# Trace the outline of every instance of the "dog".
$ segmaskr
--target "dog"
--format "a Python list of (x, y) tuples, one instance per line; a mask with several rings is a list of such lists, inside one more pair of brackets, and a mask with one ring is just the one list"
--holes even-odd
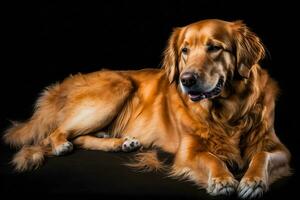
[[(34, 114), (27, 122), (16, 123), (5, 132), (4, 141), (13, 146), (21, 148), (12, 161), (17, 171), (29, 170), (40, 166), (46, 156), (59, 156), (71, 151), (74, 145), (85, 149), (109, 151), (131, 151), (143, 146), (144, 148), (157, 147), (174, 155), (174, 162), (170, 171), (173, 176), (183, 176), (193, 181), (212, 195), (230, 195), (236, 191), (241, 198), (252, 198), (259, 197), (268, 189), (269, 185), (279, 178), (290, 174), (290, 153), (275, 134), (274, 125), (275, 100), (279, 90), (277, 84), (259, 64), (265, 54), (265, 49), (260, 39), (241, 21), (229, 22), (215, 19), (201, 21), (179, 28), (175, 28), (167, 44), (161, 68), (126, 71), (117, 71), (103, 70), (83, 75), (79, 74), (67, 78), (62, 82), (46, 88), (37, 101)], [(230, 170), (231, 166), (236, 166), (244, 173), (239, 181)], [(113, 137), (103, 137), (103, 131)], [(99, 138), (97, 131), (102, 131)]]

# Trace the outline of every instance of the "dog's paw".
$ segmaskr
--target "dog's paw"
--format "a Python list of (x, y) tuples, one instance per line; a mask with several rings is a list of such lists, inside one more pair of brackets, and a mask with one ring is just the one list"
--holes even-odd
[(105, 132), (99, 132), (93, 135), (96, 137), (101, 138), (110, 138), (111, 137), (110, 134), (109, 134)]
[(70, 142), (68, 141), (64, 143), (57, 146), (53, 149), (53, 155), (59, 156), (62, 155), (66, 154), (72, 151), (73, 149), (73, 144)]
[(124, 141), (122, 145), (122, 151), (126, 152), (130, 152), (138, 149), (141, 147), (141, 144), (136, 138), (132, 137), (134, 138), (130, 137), (126, 137), (125, 136)]
[(246, 178), (242, 178), (238, 187), (238, 195), (240, 198), (247, 199), (251, 199), (258, 198), (262, 197), (263, 193), (267, 190), (267, 185), (263, 180), (262, 178), (258, 177), (244, 177)]
[(238, 184), (238, 181), (233, 178), (229, 176), (227, 177), (212, 177), (209, 181), (207, 189), (207, 191), (209, 194), (214, 196), (219, 195), (230, 195), (235, 192), (236, 189)]

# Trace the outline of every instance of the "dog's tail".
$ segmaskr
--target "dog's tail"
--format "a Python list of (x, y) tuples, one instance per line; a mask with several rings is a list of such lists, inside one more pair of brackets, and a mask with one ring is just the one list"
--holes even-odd
[(12, 163), (17, 171), (23, 171), (33, 169), (39, 167), (43, 161), (45, 155), (51, 154), (51, 146), (49, 142), (48, 137), (57, 127), (59, 122), (57, 119), (57, 114), (59, 111), (57, 97), (59, 93), (59, 85), (54, 85), (44, 91), (44, 92), (38, 100), (37, 102), (35, 111), (33, 115), (27, 122), (17, 123), (16, 122), (8, 129), (3, 137), (5, 143), (17, 148), (20, 148), (19, 152), (13, 157)]
[(36, 144), (49, 135), (52, 130), (56, 127), (56, 114), (57, 112), (55, 100), (55, 96), (57, 92), (58, 86), (54, 85), (46, 90), (45, 91), (38, 100), (36, 106), (35, 112), (31, 118), (28, 121), (19, 123), (20, 122), (13, 122), (12, 126), (5, 131), (3, 138), (6, 143), (14, 147), (20, 148), (25, 145)]
[(163, 160), (158, 157), (161, 157), (159, 154), (158, 150), (154, 149), (155, 150), (150, 150), (142, 152), (137, 153), (131, 161), (125, 164), (125, 165), (130, 167), (134, 169), (135, 170), (143, 172), (158, 171), (163, 171), (167, 170), (168, 166), (168, 161), (165, 157), (165, 154)]
[(49, 153), (50, 147), (39, 145), (34, 145), (32, 146), (23, 146), (20, 150), (20, 151), (15, 154), (13, 159), (11, 162), (14, 166), (16, 171), (21, 172), (28, 170), (36, 169), (42, 164), (44, 160), (44, 156), (45, 156), (48, 151)]

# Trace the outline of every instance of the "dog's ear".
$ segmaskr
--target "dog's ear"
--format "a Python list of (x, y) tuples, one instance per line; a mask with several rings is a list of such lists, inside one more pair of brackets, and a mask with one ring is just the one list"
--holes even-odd
[(245, 78), (249, 78), (251, 69), (251, 67), (259, 62), (259, 60), (263, 59), (265, 55), (265, 50), (264, 46), (260, 40), (256, 35), (256, 34), (249, 30), (249, 28), (241, 21), (235, 21), (232, 25), (235, 43), (236, 51), (236, 57), (237, 61), (236, 61), (238, 73), (243, 77)]
[(169, 38), (167, 46), (164, 52), (163, 62), (162, 67), (165, 71), (170, 83), (171, 83), (175, 80), (178, 75), (178, 50), (177, 45), (178, 39), (181, 29), (179, 28), (175, 28), (170, 38)]

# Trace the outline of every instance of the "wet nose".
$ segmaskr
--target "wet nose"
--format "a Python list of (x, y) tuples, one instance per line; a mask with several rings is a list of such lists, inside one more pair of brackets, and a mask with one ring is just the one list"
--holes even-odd
[(180, 79), (183, 86), (187, 87), (191, 87), (196, 84), (197, 78), (195, 74), (190, 72), (185, 72), (187, 73), (182, 74)]

